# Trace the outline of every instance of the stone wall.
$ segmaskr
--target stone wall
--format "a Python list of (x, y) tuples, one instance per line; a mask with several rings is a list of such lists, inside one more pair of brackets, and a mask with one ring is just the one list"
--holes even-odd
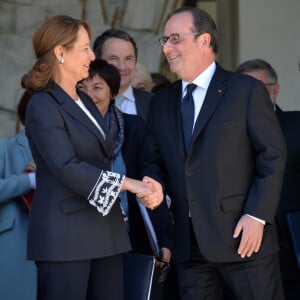
[(112, 27), (125, 29), (131, 34), (137, 43), (139, 51), (139, 61), (148, 67), (150, 71), (158, 71), (161, 57), (161, 51), (158, 41), (159, 34), (164, 20), (170, 11), (181, 5), (183, 1), (141, 0), (105, 0), (34, 0), (0, 0), (0, 80), (1, 84), (0, 109), (0, 137), (10, 136), (15, 134), (16, 123), (15, 110), (22, 91), (20, 84), (20, 79), (25, 72), (32, 66), (34, 59), (31, 41), (33, 33), (40, 23), (48, 16), (59, 14), (67, 14), (75, 18), (85, 18), (92, 27), (93, 35), (93, 39), (103, 31)]

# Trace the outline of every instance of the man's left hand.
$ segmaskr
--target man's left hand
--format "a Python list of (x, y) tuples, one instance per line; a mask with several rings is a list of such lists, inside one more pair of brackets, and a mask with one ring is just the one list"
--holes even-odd
[(264, 224), (247, 215), (243, 215), (240, 219), (235, 228), (233, 237), (236, 238), (242, 233), (241, 239), (239, 247), (237, 251), (239, 255), (243, 258), (247, 256), (247, 257), (251, 257), (252, 254), (258, 252), (260, 248), (262, 241), (263, 236)]

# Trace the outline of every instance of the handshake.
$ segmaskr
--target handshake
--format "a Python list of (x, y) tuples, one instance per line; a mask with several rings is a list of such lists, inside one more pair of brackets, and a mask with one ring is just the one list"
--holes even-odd
[(156, 209), (161, 203), (163, 200), (163, 192), (161, 184), (157, 181), (147, 176), (145, 176), (142, 181), (133, 179), (131, 178), (125, 177), (123, 184), (121, 188), (121, 191), (127, 190), (132, 193), (135, 194), (140, 199), (144, 206), (152, 210)]

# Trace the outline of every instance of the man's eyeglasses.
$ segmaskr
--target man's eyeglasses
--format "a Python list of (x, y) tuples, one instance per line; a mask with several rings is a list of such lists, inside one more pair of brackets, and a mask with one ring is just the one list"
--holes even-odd
[(187, 33), (176, 33), (172, 34), (169, 36), (164, 36), (160, 38), (159, 37), (159, 42), (162, 47), (165, 45), (168, 40), (169, 40), (170, 43), (174, 45), (179, 43), (181, 40), (181, 36), (188, 35), (199, 35), (199, 33), (195, 32), (189, 32)]
[(265, 86), (273, 86), (277, 84), (278, 83), (264, 83)]

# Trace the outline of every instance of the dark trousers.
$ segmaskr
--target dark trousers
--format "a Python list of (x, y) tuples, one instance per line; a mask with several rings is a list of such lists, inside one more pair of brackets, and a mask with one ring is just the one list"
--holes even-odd
[(283, 300), (284, 298), (278, 259), (277, 254), (267, 256), (263, 258), (240, 262), (226, 263), (212, 263), (205, 260), (201, 254), (198, 247), (192, 229), (191, 232), (191, 247), (190, 260), (185, 263), (178, 264), (177, 268), (178, 274), (180, 297), (181, 300), (194, 300), (209, 299), (213, 300), (224, 299), (224, 289), (227, 283), (235, 298), (241, 300)]
[(300, 277), (299, 280), (283, 280), (283, 284), (285, 297), (286, 300), (299, 300), (300, 298)]
[(151, 295), (150, 300), (179, 300), (178, 282), (176, 268), (175, 264), (171, 261), (171, 269), (169, 273), (168, 274), (166, 281), (165, 281), (161, 283), (158, 282), (159, 274), (159, 269), (157, 266), (155, 269), (152, 286)]
[(36, 262), (38, 270), (38, 300), (66, 300), (70, 299), (75, 300), (123, 300), (123, 268), (122, 255), (117, 255), (113, 256), (89, 260), (65, 262)]

